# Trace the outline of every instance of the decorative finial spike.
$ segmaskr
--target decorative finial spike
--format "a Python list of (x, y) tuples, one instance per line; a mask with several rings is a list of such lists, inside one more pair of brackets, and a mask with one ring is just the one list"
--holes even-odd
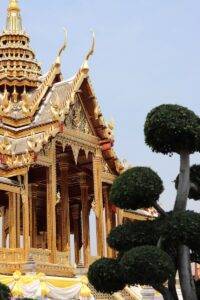
[(22, 22), (20, 14), (20, 9), (19, 5), (18, 0), (9, 0), (8, 11), (8, 13), (6, 25), (6, 30), (12, 33), (18, 33), (22, 32)]
[(19, 5), (17, 0), (9, 0), (9, 4), (8, 9), (10, 12), (11, 10), (20, 11)]
[(64, 32), (64, 42), (58, 53), (59, 58), (60, 57), (62, 53), (67, 47), (67, 29), (65, 28), (63, 28)]
[(90, 49), (86, 55), (81, 69), (82, 69), (82, 71), (86, 76), (89, 71), (89, 66), (88, 62), (91, 56), (94, 54), (96, 42), (95, 35), (94, 31), (92, 31), (92, 44)]
[(85, 59), (88, 61), (89, 59), (94, 53), (96, 45), (96, 39), (95, 34), (93, 30), (91, 30), (92, 34), (92, 45), (90, 49), (87, 54)]

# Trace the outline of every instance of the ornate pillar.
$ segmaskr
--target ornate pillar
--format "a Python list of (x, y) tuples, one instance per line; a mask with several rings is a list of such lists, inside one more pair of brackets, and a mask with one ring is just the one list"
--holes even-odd
[[(115, 216), (113, 216), (112, 207), (112, 206), (109, 202), (109, 194), (110, 186), (106, 185), (104, 186), (103, 187), (103, 196), (105, 205), (105, 209), (106, 227), (106, 237), (107, 237), (112, 229), (113, 228), (115, 227), (114, 220)], [(113, 249), (111, 249), (107, 244), (107, 256), (111, 258), (115, 256), (115, 253)]]
[(72, 215), (74, 231), (74, 244), (75, 250), (74, 248), (75, 256), (75, 261), (76, 265), (78, 265), (80, 261), (80, 230), (79, 232), (80, 226), (80, 206), (79, 204), (75, 204), (71, 206), (72, 211)]
[(5, 207), (1, 207), (0, 214), (1, 212), (2, 224), (2, 233), (1, 231), (2, 237), (2, 248), (6, 248), (6, 239), (5, 224), (5, 220), (6, 222), (5, 218), (5, 214), (6, 210)]
[(16, 195), (13, 193), (9, 192), (9, 248), (13, 249), (16, 248)]
[(28, 173), (24, 175), (24, 190), (22, 194), (23, 212), (23, 242), (25, 253), (25, 257), (27, 258), (29, 252), (30, 246), (30, 241), (29, 224), (29, 207), (28, 190)]
[(56, 180), (56, 148), (55, 143), (53, 140), (49, 154), (51, 162), (51, 166), (47, 169), (47, 239), (48, 249), (51, 250), (51, 261), (52, 263), (56, 263), (56, 251), (57, 253), (56, 244), (56, 194), (57, 192), (56, 187), (57, 189)]
[(32, 248), (37, 248), (37, 227), (36, 210), (37, 195), (37, 191), (38, 185), (37, 184), (30, 184), (29, 187), (29, 193), (30, 211), (30, 244)]
[(21, 228), (21, 219), (20, 221), (21, 217), (21, 198), (20, 194), (17, 194), (16, 197), (16, 247), (19, 248), (20, 248), (20, 244)]
[(82, 173), (81, 172), (80, 179), (81, 196), (82, 212), (82, 223), (83, 231), (82, 229), (83, 235), (83, 244), (84, 262), (84, 266), (87, 267), (88, 267), (89, 263), (90, 253), (90, 241), (89, 222), (89, 206), (88, 191), (89, 187), (87, 183), (86, 174)]
[(99, 149), (96, 154), (93, 158), (93, 168), (94, 188), (94, 195), (95, 207), (97, 230), (97, 248), (98, 256), (102, 257), (104, 254), (104, 243), (103, 224), (103, 204), (102, 185), (102, 154), (100, 150), (101, 149)]
[(67, 162), (67, 156), (65, 153), (60, 157), (60, 161), (61, 181), (61, 204), (60, 202), (61, 210), (61, 219), (60, 223), (61, 227), (61, 249), (63, 252), (68, 250), (70, 246), (70, 223), (69, 200), (68, 181), (68, 175), (69, 165)]

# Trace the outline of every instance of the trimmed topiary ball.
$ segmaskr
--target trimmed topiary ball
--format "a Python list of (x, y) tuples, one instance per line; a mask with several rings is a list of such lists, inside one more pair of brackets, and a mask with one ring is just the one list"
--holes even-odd
[(164, 236), (166, 242), (169, 242), (168, 241), (176, 246), (180, 244), (184, 244), (188, 246), (191, 250), (196, 250), (200, 249), (200, 234), (199, 236), (200, 228), (200, 214), (192, 211), (187, 211), (183, 212), (175, 212), (168, 215), (169, 216), (162, 221), (164, 221), (163, 228), (163, 238)]
[(110, 197), (110, 201), (115, 205), (123, 209), (131, 209), (135, 210), (141, 208), (148, 208), (153, 206), (156, 201), (158, 201), (160, 194), (164, 191), (163, 184), (161, 179), (156, 172), (154, 172), (151, 168), (143, 167), (136, 167), (129, 169), (120, 175), (114, 182), (111, 189)]
[[(193, 165), (190, 169), (190, 187), (189, 196), (188, 194), (189, 199), (198, 200), (200, 200), (200, 165)], [(175, 186), (177, 190), (178, 187), (178, 183), (179, 177), (178, 175), (175, 181)]]
[(174, 265), (172, 260), (168, 254), (159, 248), (152, 246), (144, 246), (140, 247), (134, 248), (133, 249), (125, 253), (120, 262), (123, 267), (125, 276), (125, 280), (127, 284), (136, 285), (136, 284), (145, 285), (149, 285), (153, 287), (162, 285), (164, 283), (170, 278), (174, 275), (175, 271)]
[(117, 260), (106, 258), (102, 258), (93, 263), (89, 268), (88, 274), (88, 278), (90, 283), (98, 292), (111, 294), (120, 290), (123, 290), (125, 286), (123, 269)]
[(147, 117), (144, 129), (145, 137), (145, 142), (153, 151), (158, 152), (165, 154), (178, 153), (179, 155), (182, 151), (186, 151), (190, 153), (194, 153), (195, 151), (199, 151), (200, 147), (200, 126), (199, 117), (192, 111), (184, 107), (178, 105), (168, 104), (166, 105), (161, 105), (153, 109), (147, 116)]
[(8, 286), (4, 285), (5, 284), (0, 283), (0, 299), (10, 300), (11, 298), (11, 292)]
[(125, 252), (135, 247), (146, 245), (157, 245), (160, 235), (160, 228), (158, 223), (157, 220), (155, 221), (141, 221), (127, 222), (112, 229), (110, 233), (107, 238), (108, 245), (113, 249), (114, 249), (120, 252)]

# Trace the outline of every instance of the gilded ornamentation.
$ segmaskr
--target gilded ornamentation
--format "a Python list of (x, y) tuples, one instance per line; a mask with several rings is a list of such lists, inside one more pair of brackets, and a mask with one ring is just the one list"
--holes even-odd
[(104, 173), (112, 174), (112, 173), (106, 161), (104, 160), (103, 159), (102, 168)]
[(55, 101), (54, 98), (51, 102), (51, 112), (53, 116), (53, 119), (60, 122), (63, 122), (65, 118), (65, 115), (68, 113), (69, 109), (69, 102), (66, 102), (65, 105), (62, 105), (58, 95), (55, 91)]
[(37, 137), (33, 131), (31, 134), (31, 137), (27, 140), (27, 144), (30, 150), (34, 151), (35, 152), (39, 152), (41, 150), (42, 146), (43, 140), (41, 136), (38, 137), (38, 135)]
[[(0, 189), (9, 193), (9, 198), (14, 206), (8, 205), (9, 216), (3, 225), (5, 235), (2, 239), (5, 248), (7, 234), (13, 237), (9, 240), (11, 249), (0, 250), (0, 264), (1, 272), (11, 273), (13, 269), (23, 270), (23, 266), (30, 253), (37, 262), (37, 270), (51, 275), (68, 276), (74, 276), (74, 269), (69, 265), (70, 249), (70, 230), (74, 230), (77, 265), (80, 261), (80, 245), (83, 244), (84, 258), (84, 263), (89, 262), (89, 215), (91, 199), (94, 198), (92, 205), (96, 215), (97, 225), (97, 241), (98, 255), (102, 257), (104, 248), (103, 215), (103, 184), (107, 186), (111, 185), (117, 173), (122, 167), (115, 153), (111, 148), (113, 136), (114, 122), (106, 122), (103, 116), (89, 78), (89, 60), (95, 49), (95, 36), (93, 32), (92, 45), (75, 76), (65, 81), (62, 77), (60, 56), (67, 46), (67, 35), (65, 31), (65, 40), (59, 52), (48, 73), (42, 76), (40, 65), (35, 59), (35, 55), (29, 45), (29, 38), (23, 30), (18, 0), (10, 0), (6, 28), (0, 38), (0, 154), (1, 158), (0, 171), (0, 176), (10, 179), (0, 183)], [(79, 202), (75, 220), (82, 218), (81, 223), (82, 229), (70, 227), (70, 214)], [(37, 225), (36, 210), (46, 207), (46, 219), (44, 224)], [(61, 209), (62, 226), (56, 226), (60, 219), (56, 219), (56, 206), (58, 202)], [(23, 249), (14, 249), (20, 246), (20, 238), (23, 230)], [(81, 230), (86, 240), (78, 241), (79, 230)], [(88, 176), (82, 182), (79, 175), (83, 173)], [(45, 206), (39, 202), (46, 198)], [(12, 235), (8, 232), (12, 228)]]
[(5, 133), (3, 138), (0, 143), (0, 153), (5, 154), (10, 154), (12, 149), (12, 144), (7, 137), (7, 133)]
[(65, 124), (67, 128), (71, 129), (78, 130), (86, 134), (93, 134), (83, 109), (81, 104), (79, 100), (77, 100), (71, 107), (67, 116), (65, 120)]

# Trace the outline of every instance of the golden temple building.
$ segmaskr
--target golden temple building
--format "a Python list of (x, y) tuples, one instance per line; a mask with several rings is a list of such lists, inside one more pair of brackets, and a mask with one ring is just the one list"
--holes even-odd
[[(24, 265), (30, 257), (35, 261), (37, 271), (50, 275), (73, 277), (76, 271), (75, 265), (87, 268), (92, 259), (91, 248), (92, 243), (90, 233), (96, 227), (97, 256), (105, 256), (112, 257), (114, 252), (106, 246), (106, 235), (116, 223), (116, 212), (108, 202), (109, 190), (116, 176), (120, 174), (123, 168), (113, 149), (114, 140), (113, 133), (113, 124), (105, 121), (90, 81), (88, 60), (94, 52), (95, 40), (94, 36), (91, 50), (86, 54), (80, 69), (68, 81), (63, 78), (61, 70), (61, 55), (66, 47), (66, 40), (58, 53), (47, 74), (43, 75), (40, 66), (30, 45), (29, 37), (23, 28), (18, 0), (9, 0), (6, 25), (0, 37), (0, 196), (1, 224), (2, 232), (0, 242), (0, 273), (5, 274), (11, 274), (17, 270), (23, 271)], [(96, 222), (91, 227), (90, 215), (93, 210)], [(74, 255), (74, 264), (70, 258)]]

